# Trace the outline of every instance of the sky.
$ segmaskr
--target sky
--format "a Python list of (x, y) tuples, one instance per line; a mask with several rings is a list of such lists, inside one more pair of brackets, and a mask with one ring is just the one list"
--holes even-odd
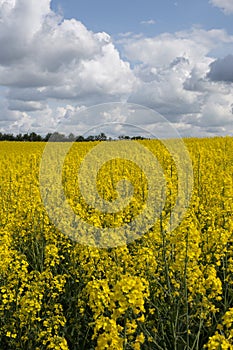
[[(233, 0), (180, 0), (174, 1), (136, 0), (132, 1), (90, 0), (81, 1), (77, 0), (0, 0), (0, 132), (16, 133), (36, 132), (41, 134), (56, 131), (61, 124), (74, 125), (76, 133), (82, 134), (101, 123), (109, 122), (109, 103), (129, 103), (152, 109), (161, 115), (182, 136), (216, 136), (233, 135)], [(137, 113), (131, 123), (150, 130), (150, 124), (143, 114)], [(99, 115), (94, 108), (91, 116), (81, 112), (93, 106), (107, 103), (108, 107)], [(113, 114), (118, 112), (116, 107)]]

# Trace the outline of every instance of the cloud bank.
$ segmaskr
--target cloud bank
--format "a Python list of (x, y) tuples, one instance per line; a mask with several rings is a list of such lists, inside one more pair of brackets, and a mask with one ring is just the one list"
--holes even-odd
[(210, 2), (213, 6), (218, 7), (227, 15), (232, 14), (233, 12), (233, 1), (231, 0), (210, 0)]
[[(127, 101), (153, 108), (167, 118), (184, 136), (233, 134), (232, 98), (233, 66), (233, 56), (228, 56), (222, 59), (210, 56), (214, 49), (233, 44), (233, 37), (223, 30), (212, 29), (208, 31), (198, 28), (176, 33), (165, 33), (149, 38), (128, 33), (115, 42), (106, 32), (96, 33), (87, 29), (80, 21), (73, 19), (67, 20), (52, 11), (49, 0), (43, 0), (33, 3), (29, 0), (0, 0), (0, 131), (9, 132), (21, 132), (34, 131), (44, 133), (53, 130), (62, 118), (79, 118), (79, 110), (85, 107), (100, 103), (119, 101)], [(83, 131), (89, 129), (94, 121), (82, 120), (78, 122)], [(228, 3), (221, 2), (226, 8)], [(217, 1), (211, 2), (217, 6)]]

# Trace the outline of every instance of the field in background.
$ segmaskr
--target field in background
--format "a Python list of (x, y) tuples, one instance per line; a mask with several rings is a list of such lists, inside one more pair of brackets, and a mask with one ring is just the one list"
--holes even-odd
[[(233, 137), (207, 139), (189, 139), (185, 140), (193, 164), (194, 188), (189, 207), (181, 224), (171, 232), (167, 229), (177, 194), (177, 169), (170, 155), (158, 141), (139, 141), (154, 153), (162, 166), (167, 185), (165, 204), (155, 225), (143, 236), (139, 232), (136, 240), (115, 248), (99, 248), (80, 244), (58, 230), (48, 216), (41, 199), (39, 184), (39, 171), (40, 163), (45, 143), (0, 142), (0, 349), (13, 350), (17, 349), (28, 350), (61, 349), (78, 350), (127, 349), (196, 350), (205, 348), (210, 350), (233, 349)], [(97, 227), (117, 227), (134, 219), (140, 212), (148, 195), (147, 179), (138, 167), (127, 161), (113, 160), (104, 165), (97, 182), (98, 191), (107, 202), (116, 199), (115, 184), (122, 178), (128, 178), (136, 189), (131, 203), (120, 213), (104, 215), (85, 203), (77, 185), (78, 169), (83, 158), (98, 142), (76, 143), (64, 162), (63, 185), (69, 204), (82, 219)], [(82, 236), (87, 232), (76, 232)], [(54, 208), (57, 203), (54, 197)]]

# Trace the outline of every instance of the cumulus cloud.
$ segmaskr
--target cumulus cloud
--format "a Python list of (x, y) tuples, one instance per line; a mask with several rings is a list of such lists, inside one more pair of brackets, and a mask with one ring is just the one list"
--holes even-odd
[(155, 37), (147, 38), (142, 38), (130, 40), (125, 40), (125, 45), (124, 45), (127, 57), (133, 61), (138, 60), (153, 66), (162, 66), (170, 64), (176, 57), (184, 57), (189, 58), (190, 63), (193, 64), (200, 61), (200, 58), (206, 57), (211, 50), (221, 43), (226, 43), (233, 42), (233, 37), (229, 36), (224, 30), (217, 30), (215, 29), (207, 31), (200, 29), (192, 29), (194, 30), (172, 33), (164, 33)]
[(0, 20), (0, 45), (1, 49), (0, 54), (0, 64), (7, 65), (21, 61), (29, 52), (32, 48), (34, 35), (41, 30), (46, 17), (55, 16), (50, 9), (50, 0), (43, 0), (36, 2), (25, 0), (1, 0), (0, 5), (0, 11), (1, 15)]
[(227, 127), (233, 126), (232, 101), (232, 97), (228, 95), (226, 96), (212, 94), (214, 95), (209, 96), (208, 100), (203, 106), (201, 111), (202, 113), (202, 119), (201, 117), (198, 124), (205, 127), (224, 127), (229, 128)]
[[(188, 60), (184, 58), (177, 58), (166, 67), (147, 67), (147, 70), (142, 65), (142, 71), (139, 66), (134, 74), (140, 74), (142, 82), (140, 86), (135, 93), (131, 95), (130, 101), (135, 102), (137, 101), (142, 104), (155, 109), (171, 121), (174, 122), (179, 120), (183, 114), (189, 113), (198, 111), (198, 103), (196, 93), (190, 91), (186, 91), (183, 86), (183, 83), (189, 75), (190, 68), (190, 64)], [(149, 76), (154, 77), (153, 80), (148, 81), (148, 69), (152, 74)]]
[[(42, 105), (33, 102), (45, 98), (62, 99), (77, 98), (86, 94), (98, 96), (100, 102), (104, 96), (120, 96), (130, 94), (135, 82), (135, 77), (131, 71), (129, 63), (122, 60), (109, 35), (105, 33), (94, 33), (90, 31), (80, 22), (74, 19), (68, 20), (63, 20), (50, 9), (50, 0), (44, 0), (34, 3), (29, 0), (0, 0), (0, 7), (1, 16), (0, 21), (0, 76), (1, 85), (13, 89), (7, 94), (10, 99), (17, 89), (17, 100), (25, 100), (25, 93), (30, 94), (27, 89), (33, 89), (32, 104), (32, 108), (42, 109)], [(21, 111), (25, 105), (25, 111), (29, 111), (30, 105), (17, 102)], [(16, 108), (16, 102), (10, 102), (11, 108)]]
[(213, 6), (218, 7), (227, 15), (232, 14), (233, 12), (233, 1), (231, 0), (210, 0), (210, 2)]
[(140, 22), (140, 24), (145, 25), (152, 25), (156, 23), (156, 21), (152, 19), (148, 19), (150, 20), (144, 20)]
[[(226, 128), (226, 132), (233, 123), (230, 105), (232, 102), (232, 90), (223, 83), (218, 82), (214, 82), (206, 78), (212, 64), (214, 66), (215, 59), (210, 57), (209, 53), (220, 44), (227, 45), (233, 42), (233, 38), (223, 30), (213, 30), (207, 31), (200, 29), (193, 29), (192, 31), (180, 32), (172, 34), (162, 34), (153, 38), (141, 38), (137, 40), (125, 40), (124, 44), (128, 59), (133, 60), (137, 62), (134, 69), (134, 73), (141, 82), (130, 98), (130, 102), (137, 102), (155, 109), (173, 123), (178, 126), (182, 133), (189, 136), (192, 131), (187, 125), (194, 126), (195, 133), (202, 128), (200, 135), (205, 131), (208, 136), (212, 125), (212, 131), (219, 131), (221, 126)], [(233, 69), (229, 66), (225, 68), (228, 73)]]
[(210, 64), (210, 70), (207, 75), (207, 77), (213, 81), (219, 81), (232, 82), (233, 84), (233, 55), (228, 55), (228, 56), (216, 60)]

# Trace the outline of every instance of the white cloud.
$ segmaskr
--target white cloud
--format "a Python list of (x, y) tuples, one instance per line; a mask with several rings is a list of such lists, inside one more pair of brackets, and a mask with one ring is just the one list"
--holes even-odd
[(133, 35), (133, 32), (127, 32), (123, 33), (119, 33), (118, 36), (122, 38), (124, 38), (129, 37)]
[(144, 63), (154, 66), (162, 66), (170, 64), (176, 57), (185, 57), (189, 58), (191, 64), (199, 61), (200, 57), (204, 57), (220, 43), (227, 42), (233, 42), (233, 37), (229, 36), (224, 30), (213, 30), (207, 31), (200, 29), (194, 29), (190, 31), (179, 32), (172, 34), (168, 33), (164, 33), (153, 38), (141, 38), (138, 40), (125, 40), (125, 49), (128, 59), (135, 61), (138, 60)]
[[(0, 9), (2, 16), (0, 22), (0, 45), (1, 49), (0, 54), (0, 80), (2, 86), (10, 87), (14, 92), (9, 91), (7, 97), (11, 99), (17, 89), (17, 100), (25, 100), (25, 93), (28, 88), (33, 89), (32, 103), (34, 109), (38, 104), (38, 109), (42, 108), (41, 104), (33, 103), (41, 98), (70, 99), (94, 95), (96, 101), (102, 101), (106, 96), (112, 99), (115, 94), (119, 99), (123, 95), (131, 94), (135, 79), (128, 62), (122, 60), (110, 37), (107, 33), (94, 33), (90, 31), (80, 22), (74, 19), (62, 21), (60, 17), (50, 10), (50, 0), (43, 0), (35, 4), (28, 0), (5, 1), (1, 0)], [(25, 104), (13, 101), (9, 103), (14, 108), (20, 104), (20, 110), (25, 106), (27, 112), (30, 106)], [(89, 104), (93, 103), (90, 98)]]
[(199, 123), (201, 126), (210, 127), (224, 127), (228, 128), (233, 126), (232, 102), (232, 97), (228, 96), (230, 95), (225, 96), (219, 95), (211, 95), (201, 110), (202, 116)]
[(140, 24), (145, 25), (152, 25), (156, 23), (156, 21), (152, 19), (148, 19), (150, 20), (144, 20), (140, 22)]
[(210, 2), (213, 6), (218, 7), (227, 15), (232, 14), (233, 12), (233, 1), (231, 0), (210, 0)]
[(137, 101), (143, 105), (146, 105), (157, 110), (160, 113), (166, 117), (171, 121), (176, 121), (180, 119), (182, 115), (193, 111), (197, 111), (198, 109), (197, 93), (185, 90), (183, 84), (189, 75), (190, 67), (189, 61), (184, 59), (178, 59), (176, 64), (172, 65), (171, 64), (166, 67), (151, 68), (147, 67), (147, 68), (152, 74), (147, 74), (153, 77), (153, 72), (154, 70), (154, 80), (148, 81), (143, 77), (147, 75), (144, 68), (141, 72), (139, 66), (135, 72), (135, 73), (141, 75), (142, 82), (136, 93), (132, 95), (130, 100), (133, 102)]
[[(187, 131), (190, 136), (191, 130), (184, 125), (196, 125), (195, 132), (203, 127), (203, 132), (211, 127), (215, 128), (220, 126), (228, 128), (229, 124), (233, 122), (230, 105), (233, 102), (232, 97), (232, 90), (226, 84), (217, 82), (215, 83), (208, 80), (206, 76), (210, 70), (210, 66), (216, 59), (209, 57), (209, 53), (220, 44), (233, 42), (233, 37), (229, 35), (223, 30), (215, 30), (205, 31), (201, 29), (193, 29), (192, 31), (182, 32), (171, 34), (166, 33), (153, 38), (141, 38), (138, 40), (126, 40), (124, 43), (126, 52), (128, 59), (141, 62), (135, 65), (134, 72), (141, 82), (138, 88), (130, 97), (130, 102), (137, 102), (155, 109), (166, 117), (180, 128), (185, 135)], [(207, 114), (208, 109), (211, 112)]]

